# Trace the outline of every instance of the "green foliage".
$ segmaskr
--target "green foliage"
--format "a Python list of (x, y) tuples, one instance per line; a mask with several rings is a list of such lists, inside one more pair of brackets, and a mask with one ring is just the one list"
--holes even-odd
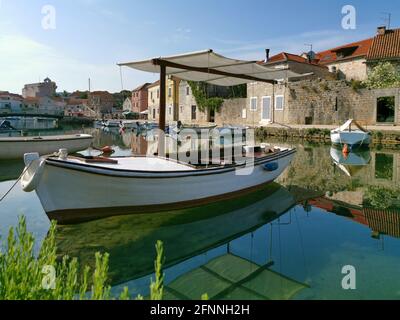
[(394, 190), (377, 186), (370, 186), (367, 190), (364, 202), (367, 205), (377, 209), (384, 209), (382, 210), (388, 209), (392, 207), (396, 201), (400, 200), (400, 194), (398, 190)]
[(388, 62), (382, 62), (375, 66), (371, 72), (369, 73), (368, 78), (365, 82), (365, 86), (371, 89), (382, 88), (400, 87), (400, 72), (392, 63)]
[(150, 290), (150, 299), (153, 300), (162, 300), (163, 296), (164, 276), (164, 275), (162, 267), (165, 261), (164, 253), (163, 244), (161, 241), (157, 241), (156, 246), (157, 257), (154, 263), (155, 271), (155, 278), (156, 276), (155, 282), (151, 281)]
[(197, 82), (189, 81), (188, 83), (192, 91), (192, 93), (195, 99), (197, 104), (200, 111), (211, 110), (216, 112), (220, 112), (219, 111), (224, 101), (224, 99), (219, 97), (207, 97), (207, 84), (203, 82)]
[[(71, 259), (67, 255), (57, 260), (55, 239), (56, 223), (52, 223), (47, 236), (42, 245), (39, 254), (35, 257), (34, 250), (35, 239), (32, 234), (27, 231), (25, 218), (21, 216), (16, 230), (10, 228), (6, 243), (0, 253), (0, 300), (62, 300), (85, 299), (100, 300), (110, 299), (110, 288), (107, 284), (108, 260), (108, 254), (96, 253), (96, 268), (91, 275), (89, 267), (85, 267), (82, 276), (78, 275), (79, 266), (76, 258)], [(129, 297), (126, 287), (121, 295), (121, 299)], [(92, 284), (90, 293), (88, 293), (89, 279)]]
[[(56, 223), (52, 222), (47, 236), (43, 242), (38, 256), (34, 254), (34, 249), (35, 240), (33, 235), (27, 231), (25, 218), (21, 216), (16, 230), (10, 228), (6, 243), (0, 249), (0, 300), (107, 300), (112, 299), (111, 288), (108, 283), (109, 257), (107, 253), (95, 253), (96, 258), (94, 271), (92, 273), (89, 266), (85, 266), (81, 275), (77, 259), (66, 256), (58, 258), (56, 252)], [(157, 255), (154, 262), (155, 272), (155, 281), (151, 280), (150, 291), (150, 300), (162, 300), (163, 296), (164, 280), (163, 264), (165, 263), (164, 249), (162, 241), (157, 241), (156, 246)], [(128, 288), (124, 288), (117, 299), (126, 300), (131, 299)], [(208, 301), (208, 295), (204, 294), (201, 298)], [(54, 268), (54, 277), (50, 277), (50, 271)], [(139, 295), (135, 300), (144, 300), (143, 296)]]
[(365, 83), (361, 81), (352, 79), (349, 84), (354, 91), (359, 91), (357, 90), (363, 89), (367, 87)]

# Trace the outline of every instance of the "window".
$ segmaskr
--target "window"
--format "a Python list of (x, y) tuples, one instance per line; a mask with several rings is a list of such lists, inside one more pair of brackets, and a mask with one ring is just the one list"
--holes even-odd
[(189, 96), (190, 94), (190, 88), (188, 85), (186, 88), (186, 95)]
[(250, 110), (252, 111), (256, 111), (257, 109), (257, 97), (253, 97), (251, 98), (250, 99)]
[(168, 97), (172, 97), (172, 89), (170, 86), (168, 89)]
[(168, 110), (169, 110), (169, 115), (172, 115), (172, 107), (170, 106)]
[(191, 118), (192, 120), (196, 120), (196, 113), (197, 107), (194, 105), (193, 104), (191, 111)]
[(183, 113), (183, 106), (180, 106), (180, 113)]
[(151, 90), (150, 95), (151, 100), (153, 100), (153, 92)]
[(153, 112), (153, 119), (157, 118), (156, 117), (156, 110), (154, 107)]
[(159, 98), (160, 92), (159, 88), (158, 90), (157, 88), (157, 98)]
[(283, 110), (284, 108), (284, 96), (280, 95), (277, 95), (275, 98), (275, 110)]

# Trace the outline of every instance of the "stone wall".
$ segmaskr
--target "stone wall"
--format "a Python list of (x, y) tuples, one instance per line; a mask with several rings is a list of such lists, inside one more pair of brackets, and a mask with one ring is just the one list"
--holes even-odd
[(352, 59), (347, 61), (340, 61), (329, 65), (330, 72), (334, 72), (335, 67), (338, 74), (340, 79), (355, 80), (363, 81), (367, 79), (367, 67), (365, 58), (360, 58), (356, 59)]
[(361, 123), (368, 125), (377, 124), (377, 98), (387, 96), (395, 96), (395, 123), (400, 123), (399, 100), (400, 102), (400, 88), (388, 89), (355, 89), (349, 85), (344, 81), (333, 81), (318, 80), (314, 81), (304, 81), (288, 84), (287, 107), (285, 121), (286, 124), (318, 124), (323, 125), (340, 124), (351, 118), (358, 120)]

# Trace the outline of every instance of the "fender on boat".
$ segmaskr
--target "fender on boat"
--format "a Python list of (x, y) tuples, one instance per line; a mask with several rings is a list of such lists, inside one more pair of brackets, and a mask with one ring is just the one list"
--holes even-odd
[(25, 171), (21, 178), (21, 183), (22, 189), (26, 192), (30, 192), (34, 191), (37, 187), (39, 183), (43, 173), (45, 164), (45, 159), (38, 156), (40, 155), (36, 153), (24, 154), (24, 161), (26, 166)]
[(273, 171), (277, 171), (275, 170), (279, 169), (279, 164), (277, 162), (273, 162), (271, 163), (267, 163), (263, 165), (263, 169), (266, 171), (272, 172)]

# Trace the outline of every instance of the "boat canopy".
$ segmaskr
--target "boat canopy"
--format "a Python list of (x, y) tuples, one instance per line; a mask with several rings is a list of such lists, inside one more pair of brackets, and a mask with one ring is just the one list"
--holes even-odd
[(202, 51), (172, 56), (155, 58), (139, 61), (117, 64), (120, 66), (126, 66), (138, 70), (153, 73), (161, 73), (161, 65), (166, 66), (166, 75), (189, 81), (206, 82), (214, 85), (223, 86), (230, 86), (260, 81), (263, 82), (276, 83), (278, 79), (297, 78), (305, 75), (291, 71), (289, 68), (278, 69), (270, 68), (259, 64), (255, 61), (250, 61), (228, 58), (214, 52), (212, 49)]
[(354, 120), (353, 119), (349, 119), (347, 122), (340, 127), (335, 130), (340, 131), (351, 131), (351, 129), (353, 125), (359, 129), (360, 130), (364, 132), (369, 132)]

